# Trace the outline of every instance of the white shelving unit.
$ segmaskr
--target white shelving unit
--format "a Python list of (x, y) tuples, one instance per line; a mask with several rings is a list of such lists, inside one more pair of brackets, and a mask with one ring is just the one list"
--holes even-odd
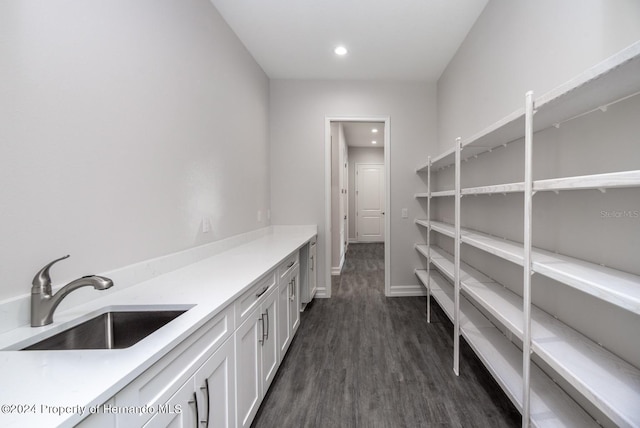
[[(640, 427), (640, 369), (531, 303), (531, 276), (537, 273), (628, 312), (633, 316), (640, 316), (640, 276), (532, 246), (532, 210), (535, 193), (583, 190), (604, 191), (619, 188), (640, 188), (640, 169), (588, 175), (532, 180), (532, 150), (536, 132), (555, 126), (598, 110), (606, 111), (612, 104), (640, 94), (640, 41), (559, 87), (535, 99), (532, 93), (526, 93), (525, 106), (469, 138), (456, 141), (456, 145), (416, 170), (428, 176), (427, 192), (415, 196), (427, 198), (427, 219), (415, 219), (415, 224), (426, 230), (427, 244), (416, 244), (416, 249), (426, 262), (427, 269), (414, 272), (454, 324), (454, 371), (458, 373), (459, 350), (458, 337), (463, 336), (523, 415), (523, 426), (599, 426), (594, 419), (551, 379), (559, 377), (586, 401), (610, 420), (609, 426)], [(461, 227), (461, 200), (463, 196), (501, 194), (522, 193), (524, 197), (524, 230), (522, 242), (516, 242)], [(498, 147), (524, 139), (524, 181), (463, 188), (460, 184), (461, 160), (469, 160)], [(518, 294), (461, 260), (461, 248), (464, 244), (523, 267), (523, 293)], [(431, 198), (455, 197), (454, 224), (431, 220)], [(445, 167), (454, 167), (455, 189), (431, 191), (431, 174)], [(453, 239), (454, 254), (448, 253), (431, 242), (432, 232)], [(546, 364), (547, 374), (531, 360), (531, 353)], [(516, 344), (506, 337), (503, 330), (514, 336)]]

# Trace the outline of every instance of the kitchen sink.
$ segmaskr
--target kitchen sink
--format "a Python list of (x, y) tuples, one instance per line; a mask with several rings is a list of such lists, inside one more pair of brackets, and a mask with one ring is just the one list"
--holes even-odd
[(160, 310), (132, 311), (128, 310), (106, 312), (68, 329), (22, 349), (23, 350), (75, 350), (98, 349), (122, 349), (130, 347), (167, 324), (187, 311), (185, 310)]

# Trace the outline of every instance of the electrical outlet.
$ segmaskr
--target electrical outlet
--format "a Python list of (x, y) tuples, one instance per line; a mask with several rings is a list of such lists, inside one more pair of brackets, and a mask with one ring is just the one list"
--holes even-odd
[(202, 231), (203, 233), (207, 233), (210, 232), (211, 228), (211, 226), (210, 221), (208, 217), (203, 217), (202, 222)]
[(401, 217), (406, 219), (407, 217), (408, 219), (408, 209), (406, 208), (402, 208), (401, 213)]

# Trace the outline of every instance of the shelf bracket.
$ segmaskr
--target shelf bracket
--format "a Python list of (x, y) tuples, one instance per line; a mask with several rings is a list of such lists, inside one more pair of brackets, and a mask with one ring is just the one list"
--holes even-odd
[(598, 188), (599, 191), (604, 194), (605, 192), (606, 194), (606, 188)]

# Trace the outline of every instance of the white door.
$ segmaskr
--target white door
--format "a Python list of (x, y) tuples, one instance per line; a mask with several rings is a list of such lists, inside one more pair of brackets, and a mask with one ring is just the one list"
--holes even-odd
[(261, 306), (261, 312), (263, 320), (263, 326), (261, 347), (262, 361), (262, 394), (265, 394), (274, 378), (278, 368), (279, 358), (279, 347), (277, 341), (277, 311), (278, 291), (274, 289), (265, 299)]
[(384, 170), (384, 164), (356, 164), (356, 237), (358, 242), (384, 242), (385, 189)]
[(206, 426), (210, 428), (227, 428), (236, 426), (235, 415), (236, 410), (235, 395), (235, 362), (234, 341), (231, 337), (218, 349), (214, 353), (195, 374), (196, 392), (199, 392), (202, 399), (198, 408), (200, 414), (199, 421), (207, 420)]
[(260, 404), (262, 396), (261, 389), (261, 355), (260, 342), (262, 338), (262, 319), (259, 310), (255, 310), (249, 317), (238, 329), (235, 334), (236, 362), (236, 410), (237, 427), (248, 428), (251, 424)]

